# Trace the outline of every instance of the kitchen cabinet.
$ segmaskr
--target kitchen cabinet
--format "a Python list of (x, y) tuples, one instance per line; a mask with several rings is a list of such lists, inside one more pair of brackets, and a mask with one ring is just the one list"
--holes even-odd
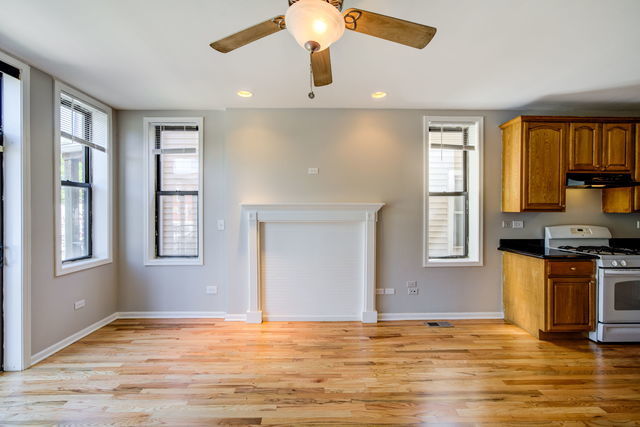
[[(591, 275), (579, 277), (563, 276), (549, 276), (546, 280), (546, 300), (545, 327), (543, 332), (562, 332), (591, 331), (595, 326), (595, 284), (594, 279)], [(593, 271), (592, 261), (590, 267)]]
[[(640, 187), (627, 187), (623, 188), (604, 189), (602, 196), (602, 210), (606, 213), (627, 213), (640, 212)], [(632, 150), (635, 157), (632, 161), (634, 174), (634, 181), (640, 182), (640, 124), (636, 124), (634, 135), (634, 146)], [(617, 146), (622, 146), (622, 132), (616, 132), (618, 141), (608, 145), (611, 147)], [(611, 138), (616, 140), (616, 137)]]
[(515, 120), (503, 125), (503, 171), (502, 194), (502, 211), (507, 212), (548, 211), (563, 211), (565, 207), (565, 150), (567, 127), (566, 123), (546, 122), (531, 122), (524, 120)]
[(640, 212), (640, 189), (637, 187), (626, 187), (622, 188), (618, 188), (604, 189), (602, 197), (602, 210), (606, 213), (629, 213)]
[(570, 123), (568, 156), (569, 164), (568, 170), (572, 172), (581, 172), (596, 171), (600, 169), (602, 152), (601, 147), (601, 124), (595, 123)]
[(632, 124), (627, 123), (572, 122), (570, 124), (568, 150), (568, 172), (592, 172), (596, 171), (607, 172), (632, 172), (633, 160)]
[(631, 172), (633, 164), (633, 152), (632, 125), (628, 123), (605, 123), (603, 126), (602, 159), (602, 170), (610, 172)]
[[(502, 155), (502, 212), (557, 212), (565, 210), (566, 190), (566, 173), (634, 173), (636, 182), (640, 180), (640, 118), (604, 117), (524, 116), (519, 116), (501, 125), (503, 146)], [(603, 193), (603, 212), (631, 212), (640, 211), (640, 190), (628, 189), (624, 196), (622, 191), (615, 193), (605, 189)]]
[(552, 260), (505, 252), (503, 256), (503, 297), (505, 320), (522, 328), (538, 339), (566, 338), (568, 333), (579, 337), (582, 332), (593, 330), (595, 326), (595, 263), (591, 260)]

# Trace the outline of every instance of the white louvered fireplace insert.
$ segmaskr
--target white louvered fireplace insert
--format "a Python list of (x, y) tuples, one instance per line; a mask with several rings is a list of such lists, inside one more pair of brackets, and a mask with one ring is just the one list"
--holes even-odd
[(365, 323), (377, 323), (375, 294), (376, 282), (376, 225), (378, 213), (385, 203), (248, 203), (243, 205), (243, 214), (248, 222), (249, 298), (247, 316), (247, 323), (259, 323), (265, 320), (290, 321), (336, 321), (359, 320)]

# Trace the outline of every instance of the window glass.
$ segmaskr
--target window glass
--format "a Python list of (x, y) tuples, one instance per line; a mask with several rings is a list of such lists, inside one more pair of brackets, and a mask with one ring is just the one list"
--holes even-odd
[(87, 164), (86, 153), (85, 146), (77, 143), (71, 142), (71, 140), (65, 138), (61, 138), (61, 143), (60, 148), (61, 154), (60, 179), (64, 181), (86, 182), (86, 176), (85, 176)]
[(429, 121), (426, 129), (425, 166), (426, 191), (425, 196), (425, 250), (424, 261), (426, 266), (431, 262), (446, 262), (447, 266), (454, 262), (478, 261), (480, 256), (480, 234), (479, 153), (478, 128), (481, 118), (476, 121)]
[(193, 257), (198, 255), (198, 224), (197, 220), (198, 204), (198, 197), (195, 195), (159, 195), (159, 221), (158, 250), (159, 256), (172, 257)]
[(62, 259), (65, 261), (79, 259), (90, 256), (90, 250), (89, 189), (81, 187), (63, 186), (61, 190), (60, 198), (61, 206), (61, 247)]
[(197, 258), (199, 254), (199, 217), (200, 157), (199, 148), (200, 138), (198, 126), (191, 126), (165, 124), (154, 126), (153, 132), (155, 136), (154, 150), (155, 206), (155, 258)]

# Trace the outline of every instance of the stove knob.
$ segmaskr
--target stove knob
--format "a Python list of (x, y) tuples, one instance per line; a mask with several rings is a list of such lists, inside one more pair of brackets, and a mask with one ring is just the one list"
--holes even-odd
[(622, 267), (626, 267), (627, 266), (627, 262), (625, 260), (621, 260), (620, 263), (620, 264)]
[(618, 262), (615, 260), (614, 259), (611, 263), (611, 264), (613, 267), (617, 267), (618, 266)]

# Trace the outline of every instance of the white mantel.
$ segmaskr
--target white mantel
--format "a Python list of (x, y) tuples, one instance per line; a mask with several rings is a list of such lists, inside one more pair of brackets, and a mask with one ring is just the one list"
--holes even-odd
[(363, 228), (362, 257), (363, 263), (362, 267), (363, 277), (361, 288), (363, 305), (361, 321), (365, 323), (377, 323), (377, 316), (375, 296), (376, 280), (376, 231), (377, 213), (383, 207), (385, 203), (243, 203), (242, 207), (248, 223), (249, 295), (249, 308), (247, 312), (247, 323), (262, 323), (262, 313), (260, 273), (261, 264), (260, 255), (260, 224), (273, 222), (312, 223), (326, 223), (339, 222), (362, 223)]

